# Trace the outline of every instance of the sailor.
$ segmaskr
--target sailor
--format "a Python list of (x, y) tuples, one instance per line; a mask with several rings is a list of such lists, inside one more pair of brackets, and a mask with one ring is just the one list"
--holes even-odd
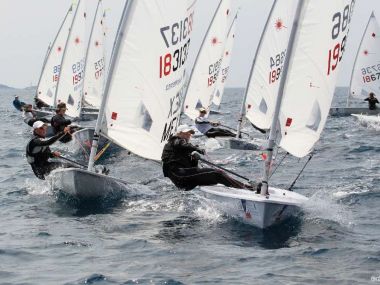
[(380, 104), (379, 103), (378, 99), (373, 95), (376, 95), (372, 92), (370, 92), (368, 98), (364, 99), (364, 101), (368, 101), (369, 109), (370, 110), (375, 110), (377, 108), (376, 104)]
[[(57, 105), (56, 111), (56, 115), (53, 116), (51, 120), (51, 125), (54, 129), (55, 133), (56, 134), (63, 131), (65, 127), (69, 126), (72, 122), (71, 120), (65, 118), (64, 116), (67, 109), (65, 103), (62, 102)], [(66, 143), (72, 140), (72, 138), (71, 133), (69, 133), (60, 138), (60, 142)], [(71, 131), (74, 131), (74, 128), (70, 128)]]
[(35, 122), (39, 120), (45, 123), (49, 123), (49, 120), (45, 118), (38, 118), (32, 108), (32, 105), (30, 104), (26, 104), (23, 108), (23, 114), (24, 122), (28, 124), (31, 128)]
[(40, 121), (36, 121), (33, 125), (33, 133), (34, 137), (29, 141), (26, 147), (26, 155), (28, 163), (30, 164), (35, 175), (40, 179), (44, 180), (46, 175), (47, 175), (53, 170), (60, 167), (73, 167), (73, 165), (68, 164), (61, 162), (53, 162), (49, 161), (49, 158), (56, 157), (60, 157), (60, 153), (56, 151), (52, 152), (49, 146), (56, 142), (59, 138), (70, 132), (70, 127), (65, 127), (63, 131), (59, 132), (54, 136), (48, 139), (45, 139), (46, 136), (47, 126), (44, 122)]
[(210, 138), (219, 137), (234, 137), (237, 135), (236, 134), (226, 129), (218, 127), (221, 124), (218, 122), (213, 122), (209, 121), (206, 117), (207, 111), (205, 108), (200, 108), (199, 111), (199, 115), (195, 120), (195, 125), (198, 130), (203, 134)]
[(252, 190), (252, 186), (244, 184), (232, 178), (222, 171), (211, 168), (202, 168), (198, 167), (198, 159), (190, 154), (195, 151), (205, 155), (205, 151), (194, 145), (189, 142), (191, 135), (195, 133), (188, 125), (182, 125), (178, 127), (176, 134), (170, 137), (164, 148), (161, 159), (162, 159), (164, 176), (169, 178), (178, 188), (186, 190), (191, 190), (197, 186), (222, 184), (229, 187)]
[(13, 105), (18, 111), (22, 111), (23, 107), (25, 104), (24, 102), (20, 101), (18, 96), (16, 95), (15, 95), (13, 103)]

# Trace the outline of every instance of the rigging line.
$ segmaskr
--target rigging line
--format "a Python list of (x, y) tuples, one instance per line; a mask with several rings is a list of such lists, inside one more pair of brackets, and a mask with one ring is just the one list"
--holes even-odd
[(270, 176), (268, 177), (270, 178), (274, 175), (277, 170), (282, 163), (289, 153), (287, 151), (285, 154), (279, 162), (275, 168), (272, 172)]
[(315, 153), (311, 153), (308, 159), (302, 168), (297, 176), (289, 187), (288, 189), (289, 191), (293, 191), (292, 189), (294, 186), (296, 182), (306, 167), (307, 165), (311, 160), (314, 154)]

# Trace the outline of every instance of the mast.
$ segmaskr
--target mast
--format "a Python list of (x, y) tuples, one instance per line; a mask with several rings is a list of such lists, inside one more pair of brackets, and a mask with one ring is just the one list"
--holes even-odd
[(269, 136), (267, 151), (267, 158), (264, 162), (264, 176), (262, 182), (261, 195), (268, 195), (268, 184), (270, 168), (272, 162), (273, 152), (274, 147), (277, 134), (277, 126), (282, 100), (283, 98), (285, 85), (287, 81), (287, 75), (291, 57), (292, 59), (295, 39), (299, 28), (299, 21), (301, 13), (303, 9), (305, 0), (298, 0), (297, 8), (290, 36), (287, 50), (288, 54), (285, 59), (283, 71), (280, 82), (276, 104), (273, 118)]
[(64, 52), (61, 61), (60, 68), (59, 77), (57, 85), (55, 92), (54, 99), (54, 107), (56, 107), (57, 103), (56, 101), (59, 87), (61, 81), (61, 77), (62, 65), (64, 61), (66, 55), (67, 49), (68, 41), (70, 38), (72, 32), (72, 28), (77, 14), (80, 3), (81, 0), (78, 0), (78, 2), (75, 13), (72, 19), (72, 22), (70, 27), (68, 36), (66, 42)]
[(350, 100), (352, 97), (351, 91), (352, 83), (355, 71), (355, 67), (360, 53), (361, 52), (361, 48), (363, 41), (368, 29), (370, 23), (373, 17), (374, 18), (375, 16), (373, 10), (372, 13), (369, 19), (364, 32), (361, 39), (359, 46), (359, 48), (356, 55), (351, 75), (349, 89), (349, 93), (346, 104), (346, 108), (350, 106)]
[[(50, 48), (54, 47), (56, 40), (57, 42), (58, 35), (59, 35), (68, 16), (71, 11), (72, 13), (72, 5), (71, 5), (66, 14), (58, 31), (58, 32), (55, 37), (53, 43), (49, 46), (47, 54), (45, 58), (45, 59), (41, 72), (39, 80), (37, 87), (37, 92), (36, 96), (38, 99), (38, 90), (42, 77), (43, 73), (44, 73), (47, 61), (50, 56), (52, 49)], [(55, 100), (54, 101), (55, 103)]]
[(88, 171), (92, 171), (94, 166), (94, 158), (95, 158), (98, 146), (99, 136), (100, 132), (106, 105), (109, 95), (109, 91), (114, 70), (116, 65), (120, 47), (122, 40), (124, 36), (124, 31), (130, 17), (131, 8), (135, 0), (128, 0), (125, 4), (121, 20), (119, 24), (118, 30), (111, 58), (108, 75), (102, 98), (101, 105), (99, 109), (98, 119), (97, 120), (93, 138), (90, 156), (88, 166)]
[(194, 71), (194, 67), (196, 66), (199, 59), (200, 54), (206, 41), (206, 39), (208, 35), (215, 18), (221, 6), (223, 0), (220, 0), (218, 5), (216, 9), (212, 19), (207, 30), (197, 54), (194, 64), (187, 82), (188, 82), (187, 85), (186, 92), (183, 97), (183, 100), (181, 110), (183, 110), (183, 105), (185, 102), (186, 97), (188, 92), (188, 88), (190, 84)]
[[(98, 12), (100, 5), (102, 2), (102, 0), (99, 0), (97, 6), (91, 30), (88, 44), (87, 49), (85, 54), (84, 73), (83, 78), (86, 78), (87, 63), (89, 51), (92, 44), (92, 38), (96, 23)], [(82, 106), (82, 103), (84, 92), (82, 92), (82, 96), (79, 101)], [(82, 87), (82, 91), (85, 86), (85, 84), (83, 84)]]
[(250, 84), (252, 76), (253, 76), (254, 69), (259, 51), (261, 50), (262, 45), (264, 36), (271, 18), (273, 12), (277, 2), (277, 0), (275, 0), (273, 3), (266, 22), (262, 33), (260, 39), (259, 44), (256, 50), (254, 58), (252, 63), (250, 72), (249, 76), (245, 90), (244, 98), (241, 106), (240, 115), (238, 122), (236, 138), (239, 138), (241, 134), (242, 122), (245, 115), (245, 107), (246, 101), (248, 94), (248, 88)]
[(40, 74), (37, 86), (35, 98), (38, 98), (38, 87), (40, 84), (41, 79), (43, 74), (43, 72), (45, 68), (48, 57), (50, 53), (51, 47), (52, 47), (50, 42), (49, 44), (44, 58), (44, 59), (42, 67), (42, 70)]

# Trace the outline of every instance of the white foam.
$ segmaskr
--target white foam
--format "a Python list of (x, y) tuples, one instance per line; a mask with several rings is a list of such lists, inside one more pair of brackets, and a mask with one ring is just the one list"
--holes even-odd
[(350, 227), (354, 225), (353, 217), (352, 213), (348, 208), (348, 207), (342, 204), (335, 198), (334, 193), (331, 192), (331, 189), (326, 190), (325, 189), (317, 191), (313, 196), (311, 196), (304, 206), (304, 208), (307, 218), (313, 219), (317, 218), (320, 219), (329, 220), (337, 223), (343, 226)]

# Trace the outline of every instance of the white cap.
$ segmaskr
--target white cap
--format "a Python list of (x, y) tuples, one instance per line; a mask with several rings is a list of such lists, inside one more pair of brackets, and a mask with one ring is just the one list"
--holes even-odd
[(178, 133), (182, 133), (191, 132), (193, 134), (196, 132), (189, 126), (185, 124), (183, 125), (178, 126), (177, 131), (177, 135)]
[(46, 124), (44, 122), (40, 121), (36, 121), (35, 123), (34, 121), (33, 127), (32, 125), (33, 129), (37, 129), (42, 127)]

